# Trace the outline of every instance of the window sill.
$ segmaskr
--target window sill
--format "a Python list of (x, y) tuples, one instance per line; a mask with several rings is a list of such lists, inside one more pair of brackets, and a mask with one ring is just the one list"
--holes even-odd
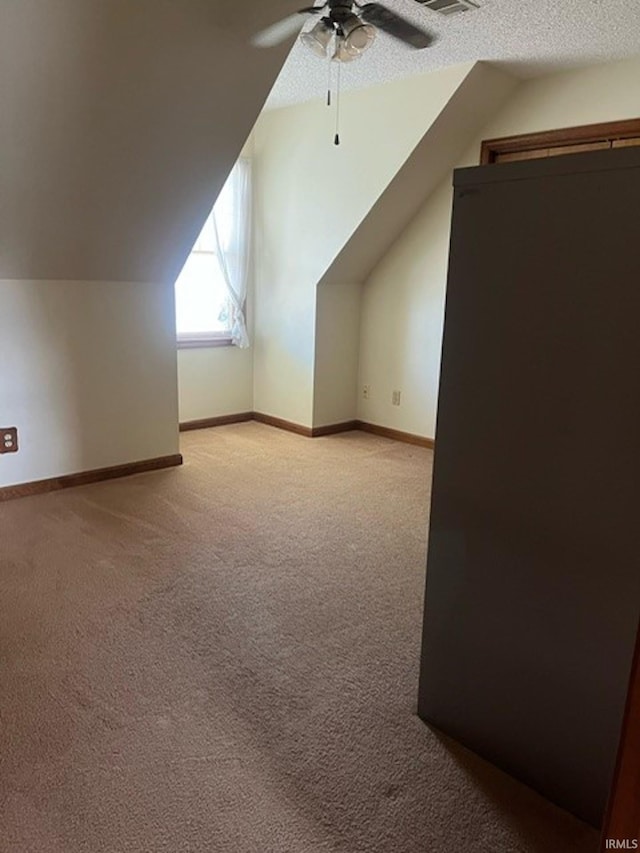
[(184, 338), (176, 340), (177, 349), (204, 348), (219, 347), (234, 346), (231, 337), (203, 337), (201, 338)]

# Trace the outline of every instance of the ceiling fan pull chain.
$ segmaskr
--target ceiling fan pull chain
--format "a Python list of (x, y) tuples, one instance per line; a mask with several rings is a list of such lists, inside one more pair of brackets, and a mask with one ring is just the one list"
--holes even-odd
[(337, 74), (336, 97), (336, 131), (334, 139), (334, 144), (338, 147), (340, 144), (340, 137), (339, 133), (340, 127), (340, 105), (341, 83), (341, 63), (338, 62)]
[(332, 74), (332, 58), (329, 54), (328, 59), (328, 75), (327, 98), (327, 106), (330, 107), (331, 105), (331, 96)]

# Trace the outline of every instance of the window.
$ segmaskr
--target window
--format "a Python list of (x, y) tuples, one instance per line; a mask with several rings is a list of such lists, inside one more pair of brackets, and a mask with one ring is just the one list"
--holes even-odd
[(204, 225), (182, 270), (175, 283), (177, 340), (179, 346), (212, 346), (237, 342), (238, 324), (244, 329), (244, 313), (246, 293), (246, 257), (248, 250), (248, 221), (250, 216), (248, 186), (249, 162), (241, 159), (233, 169)]

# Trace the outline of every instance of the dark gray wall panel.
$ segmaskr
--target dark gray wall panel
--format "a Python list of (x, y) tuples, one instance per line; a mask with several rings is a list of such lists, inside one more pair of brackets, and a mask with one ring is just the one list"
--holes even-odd
[(419, 706), (419, 715), (589, 822), (600, 824), (613, 769), (640, 607), (640, 501), (640, 150), (621, 150), (457, 171), (437, 430)]

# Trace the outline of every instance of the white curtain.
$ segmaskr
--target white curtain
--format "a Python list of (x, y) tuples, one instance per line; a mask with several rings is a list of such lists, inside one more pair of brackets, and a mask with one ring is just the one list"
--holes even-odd
[(250, 344), (246, 324), (245, 312), (248, 282), (251, 222), (251, 168), (249, 159), (240, 159), (236, 164), (225, 184), (214, 207), (212, 216), (216, 247), (216, 253), (228, 292), (230, 308), (230, 325), (233, 344), (241, 348), (247, 348)]

